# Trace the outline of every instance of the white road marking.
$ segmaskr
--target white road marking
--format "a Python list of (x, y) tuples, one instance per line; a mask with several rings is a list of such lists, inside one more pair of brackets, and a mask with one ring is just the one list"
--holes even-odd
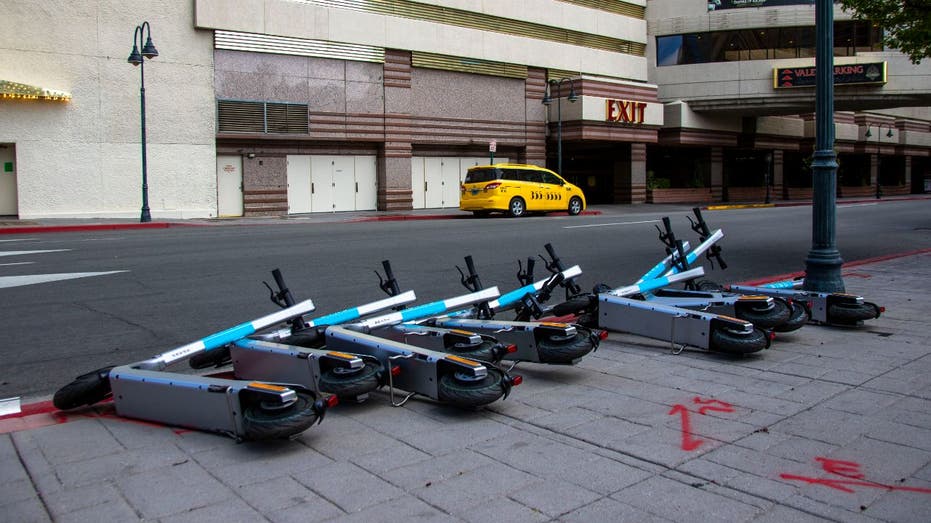
[(116, 271), (96, 272), (70, 273), (44, 274), (0, 277), (0, 288), (8, 288), (65, 280), (107, 275), (125, 272), (130, 272), (127, 270), (120, 270)]
[(70, 249), (56, 249), (54, 250), (43, 250), (21, 251), (0, 251), (0, 257), (5, 256), (25, 255), (32, 254), (37, 254), (55, 252), (61, 252), (70, 251)]
[(10, 242), (25, 241), (29, 241), (36, 240), (36, 238), (18, 238), (14, 239), (0, 239), (0, 242)]
[(647, 220), (645, 221), (621, 222), (598, 224), (592, 224), (571, 226), (567, 226), (562, 228), (569, 229), (580, 228), (599, 227), (621, 225), (641, 224), (648, 223), (656, 223), (661, 220)]
[(838, 204), (837, 207), (840, 208), (858, 207), (867, 206), (874, 206), (878, 204), (876, 203), (860, 203), (858, 204)]
[(12, 263), (4, 263), (0, 264), (0, 266), (10, 266), (23, 265), (32, 264), (36, 262), (14, 262)]

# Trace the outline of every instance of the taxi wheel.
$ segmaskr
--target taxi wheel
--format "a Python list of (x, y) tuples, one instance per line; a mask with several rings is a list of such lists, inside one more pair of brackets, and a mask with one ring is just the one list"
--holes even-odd
[(508, 208), (508, 214), (512, 217), (519, 217), (523, 216), (526, 212), (526, 206), (525, 201), (519, 197), (515, 197), (510, 200)]
[(569, 202), (568, 211), (568, 215), (574, 216), (580, 214), (583, 206), (581, 198), (577, 197), (572, 197)]

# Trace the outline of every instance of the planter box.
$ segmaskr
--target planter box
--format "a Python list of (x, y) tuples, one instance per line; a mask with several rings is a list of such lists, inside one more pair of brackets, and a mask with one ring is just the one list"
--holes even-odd
[(810, 187), (786, 187), (786, 198), (789, 200), (811, 200), (813, 196), (813, 189)]
[(875, 196), (875, 186), (840, 186), (840, 197), (866, 197)]
[[(733, 203), (742, 202), (763, 202), (765, 199), (765, 187), (728, 187), (727, 189), (728, 201)], [(770, 197), (773, 198), (772, 192)]]
[(667, 189), (647, 189), (646, 198), (647, 203), (704, 203), (714, 201), (710, 188), (669, 188)]

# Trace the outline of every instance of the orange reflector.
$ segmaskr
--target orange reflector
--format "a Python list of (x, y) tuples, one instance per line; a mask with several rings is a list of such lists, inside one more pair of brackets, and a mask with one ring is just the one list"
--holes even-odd
[(749, 323), (741, 319), (730, 316), (724, 315), (718, 315), (719, 318), (726, 320), (730, 320), (735, 322), (744, 323)]
[(523, 380), (522, 376), (518, 375), (516, 375), (511, 378), (511, 385), (513, 386), (517, 386), (521, 384)]
[(739, 301), (756, 301), (760, 300), (764, 301), (769, 299), (769, 297), (764, 295), (747, 295), (739, 298)]
[(472, 367), (481, 367), (482, 365), (475, 361), (454, 355), (446, 355), (445, 359), (463, 364)]
[(511, 353), (516, 353), (518, 349), (517, 345), (515, 344), (511, 344), (506, 347), (506, 352), (510, 354)]
[(249, 382), (248, 387), (266, 390), (273, 392), (283, 392), (289, 390), (287, 387), (280, 386), (262, 382)]
[(470, 336), (474, 334), (473, 332), (459, 329), (452, 329), (449, 331), (461, 335)]
[(332, 407), (337, 405), (338, 403), (338, 398), (335, 394), (330, 396), (326, 398), (326, 403), (327, 407)]
[(401, 374), (401, 370), (400, 366), (393, 366), (391, 369), (391, 374), (393, 377), (397, 377)]
[(350, 354), (345, 353), (336, 351), (329, 351), (327, 354), (334, 357), (345, 359), (353, 360), (357, 358), (357, 356)]
[(569, 325), (567, 323), (557, 322), (540, 322), (540, 325), (548, 326), (552, 327), (563, 328), (567, 327)]

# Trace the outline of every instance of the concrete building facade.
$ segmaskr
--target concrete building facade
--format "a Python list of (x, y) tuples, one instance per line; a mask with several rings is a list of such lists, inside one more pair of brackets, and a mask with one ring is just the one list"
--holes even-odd
[[(765, 28), (801, 35), (814, 24), (813, 4), (739, 8), (695, 0), (528, 0), (517, 2), (380, 0), (194, 0), (190, 2), (81, 1), (80, 5), (0, 0), (0, 129), (0, 214), (25, 217), (136, 217), (141, 204), (140, 70), (127, 63), (134, 26), (148, 20), (159, 55), (145, 64), (148, 195), (153, 218), (272, 215), (369, 209), (388, 210), (458, 206), (459, 183), (469, 165), (507, 161), (562, 167), (562, 175), (583, 188), (590, 203), (638, 203), (654, 201), (708, 201), (805, 197), (806, 163), (813, 141), (814, 89), (780, 87), (774, 70), (798, 70), (800, 85), (813, 62), (805, 44), (770, 48), (744, 37)], [(838, 87), (837, 137), (842, 169), (842, 191), (879, 186), (888, 193), (921, 190), (931, 148), (930, 67), (910, 64), (902, 55), (858, 42), (836, 64), (882, 64), (884, 82)], [(713, 57), (692, 53), (701, 37), (719, 42)], [(840, 22), (853, 22), (838, 9), (835, 15)], [(729, 52), (725, 35), (740, 45)]]

